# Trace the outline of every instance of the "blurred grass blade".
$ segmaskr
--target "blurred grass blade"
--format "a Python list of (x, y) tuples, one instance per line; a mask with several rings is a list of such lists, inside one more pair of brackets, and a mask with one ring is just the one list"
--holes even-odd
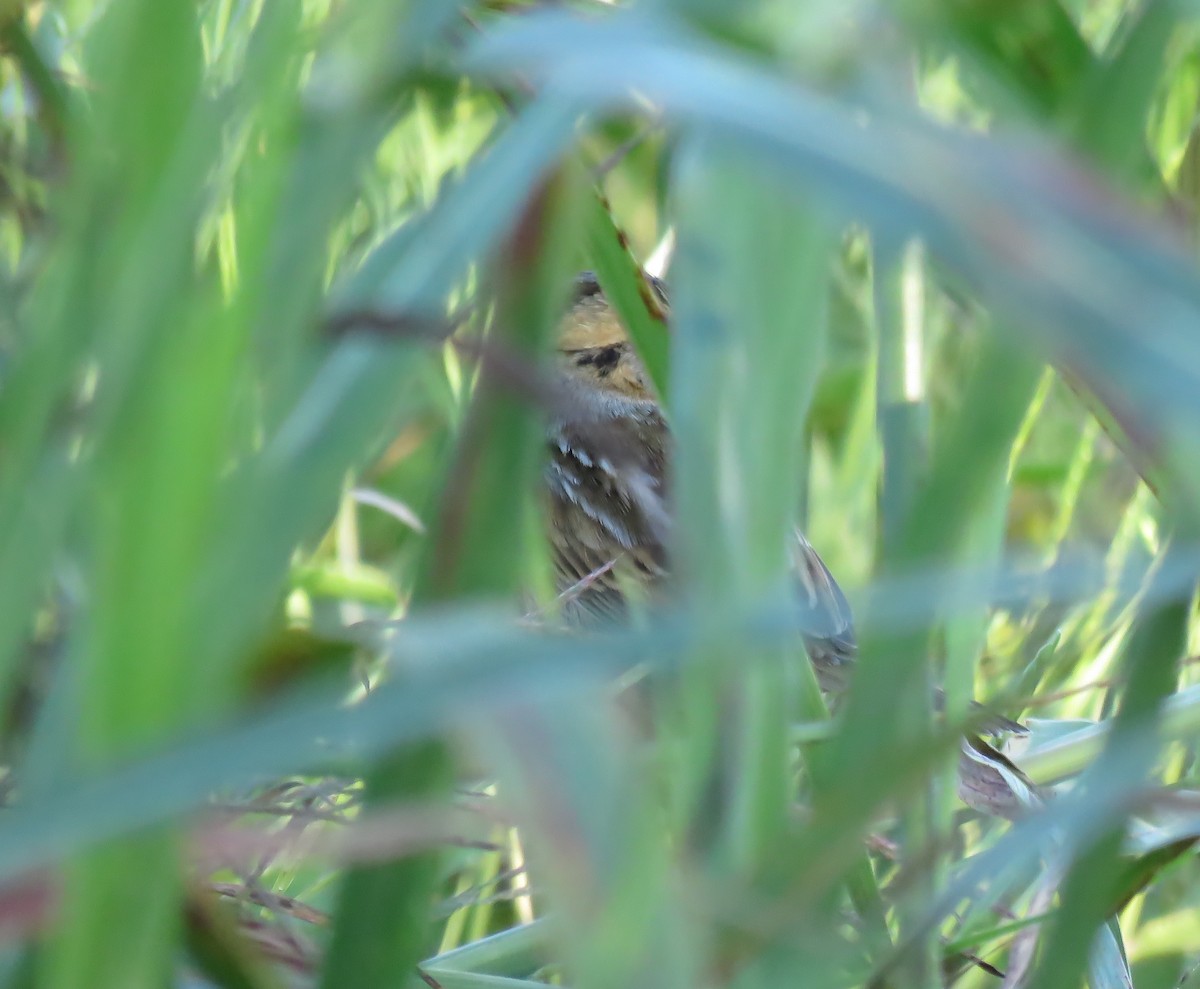
[[(678, 538), (675, 559), (692, 584), (683, 591), (714, 614), (753, 600), (784, 599), (792, 592), (788, 549), (799, 473), (800, 430), (820, 362), (829, 240), (824, 224), (741, 159), (720, 152), (712, 138), (685, 145), (678, 154), (675, 198), (677, 250), (673, 281), (675, 350), (670, 407), (677, 444)], [(686, 772), (699, 782), (713, 771), (733, 774), (720, 782), (726, 814), (716, 852), (721, 868), (754, 874), (780, 837), (786, 812), (786, 712), (789, 706), (784, 654), (778, 653), (729, 682), (712, 681), (708, 703), (729, 726), (744, 725), (746, 734), (712, 725), (731, 752), (719, 756), (728, 768), (699, 764)], [(751, 243), (766, 247), (770, 265), (751, 252)], [(789, 375), (770, 373), (783, 366)]]
[[(417, 597), (422, 602), (516, 596), (523, 574), (512, 565), (526, 542), (524, 527), (532, 516), (524, 507), (534, 488), (542, 435), (533, 409), (500, 381), (495, 366), (485, 361), (455, 458), (444, 481), (433, 538), (428, 545)], [(355, 867), (342, 882), (335, 927), (322, 977), (322, 986), (395, 984), (403, 979), (427, 949), (431, 926), (427, 902), (440, 871), (437, 856), (428, 852), (403, 860)], [(568, 284), (563, 267), (570, 263), (577, 191), (568, 180), (547, 181), (531, 198), (511, 235), (501, 275), (498, 340), (517, 354), (533, 355), (556, 322), (557, 286)], [(367, 808), (402, 798), (441, 796), (451, 785), (453, 764), (445, 744), (439, 741), (394, 753), (374, 764), (365, 781)]]
[(598, 195), (590, 207), (585, 221), (589, 253), (606, 296), (620, 315), (635, 343), (639, 354), (659, 395), (668, 395), (669, 340), (664, 307), (635, 258), (631, 255), (607, 201)]
[(558, 93), (624, 106), (632, 89), (644, 93), (681, 118), (702, 120), (745, 142), (836, 200), (849, 215), (865, 217), (877, 230), (902, 238), (919, 232), (934, 253), (957, 269), (1013, 318), (1013, 329), (1037, 330), (1027, 340), (1077, 371), (1158, 439), (1154, 450), (1195, 488), (1194, 470), (1171, 444), (1184, 442), (1177, 423), (1198, 414), (1194, 382), (1200, 373), (1200, 348), (1188, 328), (1200, 312), (1200, 284), (1181, 253), (1070, 165), (1046, 150), (1006, 146), (998, 141), (968, 140), (889, 113), (865, 126), (846, 105), (779, 82), (746, 61), (719, 54), (665, 22), (637, 16), (611, 15), (599, 27), (556, 14), (530, 17), (491, 35), (475, 47), (470, 63), (480, 71), (532, 70)]
[(494, 975), (509, 976), (535, 970), (545, 963), (550, 922), (544, 919), (514, 927), (429, 958), (421, 963), (421, 967), (429, 972), (448, 971), (475, 973), (489, 972)]
[[(518, 989), (548, 982), (593, 989), (983, 985), (992, 962), (1028, 989), (1184, 986), (1193, 977), (1198, 673), (1195, 587), (1200, 564), (1200, 286), (1195, 247), (1200, 189), (1200, 39), (1195, 4), (1136, 0), (916, 0), (881, 8), (837, 0), (555, 5), (311, 0), (46, 0), (6, 7), (0, 34), (0, 805), (0, 920), (8, 917), (0, 980), (23, 989), (292, 984)], [(679, 445), (663, 462), (671, 511), (670, 576), (622, 626), (556, 630), (520, 622), (520, 594), (552, 596), (537, 475), (556, 368), (544, 358), (579, 269), (593, 269), (644, 360)], [(848, 693), (824, 700), (797, 649), (819, 615), (788, 578), (787, 536), (797, 516), (854, 603), (861, 657)], [(1022, 697), (1040, 716), (1000, 753), (963, 736), (974, 686), (984, 699)], [(669, 322), (637, 266), (665, 232), (677, 234)], [(477, 814), (483, 827), (412, 837), (386, 807), (409, 796), (444, 821)], [(617, 465), (592, 462), (609, 508), (588, 518), (625, 546)], [(651, 731), (612, 697), (642, 671), (650, 677)]]
[(619, 710), (599, 696), (581, 695), (568, 702), (561, 700), (523, 705), (520, 711), (488, 717), (472, 732), (478, 752), (485, 753), (498, 778), (501, 798), (516, 811), (523, 836), (529, 842), (531, 866), (547, 885), (549, 931), (562, 946), (554, 955), (564, 961), (568, 984), (583, 986), (672, 986), (684, 989), (697, 984), (712, 962), (708, 950), (696, 943), (688, 917), (679, 911), (672, 884), (672, 855), (651, 782)]
[[(360, 269), (347, 278), (334, 294), (334, 311), (352, 311), (362, 308), (403, 311), (410, 309), (439, 311), (451, 289), (474, 262), (479, 261), (516, 220), (523, 205), (572, 137), (582, 108), (577, 101), (548, 97), (533, 104), (508, 125), (466, 175), (448, 189), (426, 215), (399, 228), (367, 256)], [(508, 190), (502, 198), (494, 195), (497, 188)]]
[(1119, 926), (1115, 919), (1111, 919), (1100, 926), (1089, 957), (1088, 974), (1088, 985), (1094, 989), (1133, 989), (1134, 985)]

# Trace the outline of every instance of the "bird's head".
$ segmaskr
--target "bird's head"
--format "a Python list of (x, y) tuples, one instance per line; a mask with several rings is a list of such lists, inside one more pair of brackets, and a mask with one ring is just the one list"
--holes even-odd
[(573, 303), (559, 325), (557, 348), (560, 367), (570, 381), (592, 386), (605, 392), (639, 400), (655, 400), (653, 386), (621, 320), (604, 295), (595, 276), (587, 272), (576, 279)]

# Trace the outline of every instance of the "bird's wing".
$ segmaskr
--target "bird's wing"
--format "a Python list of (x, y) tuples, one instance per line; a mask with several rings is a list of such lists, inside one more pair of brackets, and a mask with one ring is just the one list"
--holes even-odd
[(793, 567), (800, 593), (804, 613), (801, 618), (803, 639), (821, 687), (825, 692), (836, 693), (846, 688), (857, 651), (857, 645), (850, 608), (842, 590), (818, 554), (798, 528), (791, 546)]
[(852, 654), (857, 650), (851, 611), (843, 592), (821, 558), (802, 533), (797, 529), (792, 546), (793, 565), (805, 610), (803, 621), (806, 635), (839, 643), (846, 652)]
[(598, 439), (586, 422), (559, 425), (551, 431), (550, 454), (544, 471), (549, 527), (560, 591), (570, 598), (570, 610), (577, 617), (585, 617), (587, 612), (612, 617), (624, 612), (626, 584), (654, 588), (666, 577), (666, 542), (669, 520), (663, 487), (661, 453), (656, 461), (650, 455), (656, 448), (639, 437), (614, 436), (611, 424)]

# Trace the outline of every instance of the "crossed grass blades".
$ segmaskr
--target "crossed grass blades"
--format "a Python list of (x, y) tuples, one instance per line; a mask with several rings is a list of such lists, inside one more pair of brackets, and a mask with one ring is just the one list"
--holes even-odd
[[(1123, 2), (908, 3), (537, 5), (43, 0), (2, 14), (3, 312), (0, 334), (0, 645), (6, 806), (0, 821), (4, 979), (12, 985), (506, 985), (547, 979), (574, 986), (869, 985), (1184, 986), (1195, 979), (1194, 617), (1198, 299), (1192, 244), (1200, 67), (1194, 12), (1184, 4)], [(667, 404), (678, 446), (681, 607), (596, 637), (552, 635), (513, 621), (518, 587), (554, 606), (531, 501), (541, 445), (535, 369), (576, 271), (596, 270)], [(861, 675), (832, 721), (798, 651), (777, 548), (797, 513), (848, 590), (860, 622)], [(1007, 753), (1049, 796), (1015, 824), (965, 811), (952, 796), (959, 736), (973, 694), (1030, 723), (1030, 742)], [(670, 713), (647, 744), (606, 703), (632, 660), (665, 680)], [(636, 272), (669, 242), (673, 332), (664, 334)], [(929, 711), (932, 680), (946, 691), (945, 726)]]

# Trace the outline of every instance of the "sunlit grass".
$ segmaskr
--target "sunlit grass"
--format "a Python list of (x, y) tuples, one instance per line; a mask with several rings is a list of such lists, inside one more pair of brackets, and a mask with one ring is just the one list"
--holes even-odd
[[(1001, 985), (983, 962), (1036, 989), (1190, 986), (1197, 965), (1196, 626), (1200, 283), (1194, 270), (1200, 34), (1185, 5), (1088, 2), (793, 4), (440, 4), (47, 0), (13, 8), (0, 26), (0, 258), (0, 735), (5, 747), (0, 893), (14, 920), (1, 931), (0, 979), (16, 987), (359, 985), (672, 987)], [(543, 353), (575, 271), (596, 270), (664, 394), (676, 439), (678, 606), (593, 635), (543, 627), (552, 605), (536, 498), (541, 406), (521, 371), (492, 388), (478, 353)], [(830, 717), (804, 662), (787, 603), (783, 537), (797, 521), (842, 581), (858, 615), (862, 677)], [(1031, 725), (1006, 751), (1043, 789), (1016, 821), (966, 808), (953, 792), (971, 696)], [(671, 331), (641, 304), (636, 266), (670, 242)], [(661, 708), (653, 729), (614, 696), (636, 662)], [(948, 728), (932, 712), (930, 683), (944, 686)]]

